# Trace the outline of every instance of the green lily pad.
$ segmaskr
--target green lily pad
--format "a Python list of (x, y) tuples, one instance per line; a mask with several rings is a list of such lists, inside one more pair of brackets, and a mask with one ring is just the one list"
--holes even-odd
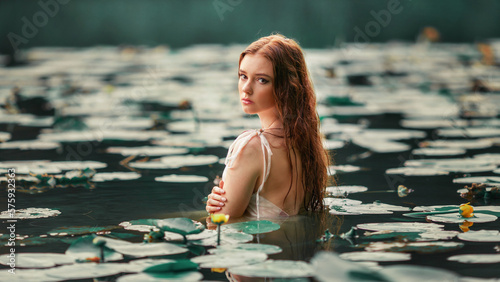
[[(249, 242), (253, 240), (253, 235), (231, 229), (221, 230), (221, 245), (231, 245)], [(190, 241), (190, 243), (197, 245), (204, 246), (217, 246), (217, 235), (213, 234), (215, 235), (204, 239)]]
[(453, 223), (461, 223), (466, 220), (470, 222), (476, 223), (480, 223), (489, 222), (497, 220), (498, 217), (494, 215), (479, 213), (475, 212), (473, 216), (469, 218), (465, 218), (461, 216), (458, 212), (454, 213), (448, 213), (444, 214), (428, 215), (426, 219), (434, 222)]
[(319, 281), (326, 282), (362, 281), (385, 281), (380, 274), (373, 270), (356, 263), (341, 259), (336, 253), (324, 251), (322, 251), (315, 254), (311, 261), (314, 272), (314, 278)]
[(12, 215), (7, 211), (2, 211), (0, 214), (0, 219), (27, 219), (44, 218), (57, 216), (62, 213), (58, 210), (46, 208), (28, 208), (26, 209), (21, 209), (15, 210), (14, 216), (13, 217), (9, 216)]
[(92, 181), (97, 182), (102, 182), (116, 180), (133, 180), (137, 179), (141, 177), (141, 174), (134, 172), (105, 172), (101, 173), (97, 173), (92, 177)]
[[(84, 260), (95, 257), (100, 258), (101, 251), (99, 247), (94, 244), (93, 241), (97, 236), (93, 234), (91, 235), (86, 235), (78, 239), (71, 244), (66, 251), (65, 254), (79, 260)], [(123, 259), (123, 255), (108, 247), (104, 245), (104, 257), (105, 261), (117, 261)], [(109, 239), (107, 242), (113, 242), (110, 240), (119, 241), (119, 240)], [(122, 240), (123, 244), (131, 243)], [(115, 246), (119, 243), (114, 243), (110, 245)]]
[(174, 244), (161, 242), (162, 243), (134, 243), (112, 246), (109, 247), (122, 254), (135, 257), (160, 256), (165, 256), (169, 255), (180, 254), (188, 252), (188, 249), (179, 246)]
[(412, 150), (412, 154), (416, 155), (431, 156), (451, 156), (462, 155), (466, 153), (466, 149), (456, 148), (420, 148)]
[(195, 263), (189, 260), (176, 260), (178, 261), (168, 262), (151, 266), (143, 270), (143, 272), (151, 273), (172, 272), (179, 272), (186, 271), (195, 270), (198, 268), (198, 264)]
[(447, 259), (450, 261), (456, 261), (462, 263), (470, 263), (477, 264), (482, 263), (480, 264), (491, 263), (500, 263), (500, 254), (469, 254), (465, 255), (458, 255), (452, 256)]
[(236, 266), (252, 264), (258, 263), (266, 260), (267, 256), (265, 253), (252, 251), (242, 251), (235, 253), (229, 253), (213, 254), (195, 257), (191, 259), (191, 261), (198, 264), (203, 268), (226, 268)]
[(261, 220), (257, 221), (253, 221), (241, 222), (229, 224), (224, 225), (222, 228), (225, 229), (232, 229), (236, 230), (241, 231), (248, 234), (259, 234), (271, 232), (279, 229), (280, 225), (267, 220)]
[(499, 185), (500, 185), (500, 177), (496, 176), (477, 176), (473, 177), (469, 177), (457, 178), (453, 179), (453, 183), (466, 184), (478, 183), (485, 184), (489, 184), (494, 186)]
[[(64, 254), (54, 253), (16, 253), (15, 256), (15, 266), (18, 268), (44, 268), (53, 267), (57, 265), (67, 264), (71, 264), (75, 262), (74, 258)], [(0, 264), (9, 265), (10, 261), (9, 254), (2, 254), (0, 257)]]
[(396, 232), (423, 232), (441, 230), (443, 229), (444, 225), (433, 223), (411, 222), (388, 222), (386, 223), (375, 223), (357, 224), (357, 228), (365, 230), (374, 231), (383, 231), (388, 230)]
[(52, 142), (45, 142), (38, 140), (30, 140), (28, 141), (15, 141), (0, 143), (0, 149), (10, 149), (31, 150), (53, 150), (58, 148), (61, 146), (60, 143)]
[(116, 228), (116, 226), (107, 226), (103, 227), (91, 226), (71, 226), (67, 227), (61, 227), (53, 229), (46, 233), (52, 236), (59, 236), (76, 235), (80, 235), (99, 232), (104, 231), (108, 231)]
[(247, 277), (278, 278), (291, 278), (310, 277), (314, 276), (314, 272), (313, 267), (309, 263), (302, 261), (280, 260), (268, 260), (263, 262), (249, 265), (245, 265), (234, 267), (230, 267), (227, 271), (234, 275), (239, 275)]
[(208, 252), (211, 254), (219, 254), (229, 252), (250, 251), (255, 251), (264, 253), (268, 255), (280, 253), (282, 252), (282, 249), (278, 246), (266, 244), (247, 243), (247, 244), (224, 245), (219, 246), (216, 248), (209, 249)]
[(465, 241), (480, 242), (500, 242), (500, 231), (496, 230), (481, 230), (475, 231), (471, 230), (469, 231), (464, 233), (458, 234), (458, 238)]
[(326, 188), (326, 192), (331, 196), (336, 197), (342, 197), (352, 193), (355, 193), (364, 192), (368, 190), (368, 188), (364, 186), (331, 186)]
[(184, 148), (175, 147), (155, 146), (145, 146), (141, 147), (111, 147), (107, 148), (106, 152), (111, 153), (116, 153), (120, 154), (124, 156), (157, 156), (176, 155), (180, 155), (188, 153), (190, 149)]
[(44, 274), (49, 277), (56, 278), (59, 280), (71, 280), (101, 277), (109, 276), (118, 274), (123, 272), (127, 272), (126, 268), (127, 264), (119, 263), (76, 263), (78, 264), (66, 265), (49, 269), (44, 271)]
[(204, 176), (192, 175), (184, 175), (170, 174), (172, 175), (167, 175), (159, 177), (155, 177), (155, 181), (159, 182), (178, 183), (202, 183), (207, 182), (210, 180), (208, 178)]
[(462, 248), (464, 245), (463, 243), (451, 242), (432, 241), (430, 242), (373, 242), (369, 244), (365, 247), (365, 250), (371, 252), (377, 252), (381, 251), (388, 252), (406, 252), (429, 253), (436, 253), (452, 251)]
[(119, 277), (116, 281), (119, 282), (134, 282), (138, 281), (145, 282), (170, 281), (199, 281), (203, 279), (203, 275), (201, 273), (194, 271), (188, 271), (184, 272), (164, 273), (144, 273), (132, 274)]
[(385, 278), (385, 281), (396, 281), (415, 282), (428, 281), (432, 282), (455, 281), (460, 281), (459, 276), (452, 272), (447, 270), (424, 266), (402, 265), (387, 266), (380, 270), (380, 274)]
[(205, 228), (205, 226), (199, 222), (192, 220), (188, 218), (170, 218), (166, 219), (160, 219), (153, 221), (154, 225), (164, 231), (172, 232), (180, 234), (184, 236), (192, 234), (197, 234), (202, 232)]
[(329, 213), (336, 215), (350, 215), (371, 214), (391, 214), (395, 211), (409, 211), (410, 208), (399, 206), (381, 203), (377, 202), (373, 202), (375, 203), (367, 204), (353, 205), (341, 206), (331, 205)]
[(343, 253), (338, 256), (342, 259), (354, 261), (375, 261), (379, 262), (392, 261), (407, 261), (411, 259), (411, 254), (394, 252), (346, 252), (348, 253)]

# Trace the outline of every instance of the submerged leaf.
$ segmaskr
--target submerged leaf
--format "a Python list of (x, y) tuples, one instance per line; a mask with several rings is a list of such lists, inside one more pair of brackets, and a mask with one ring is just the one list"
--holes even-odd
[(224, 225), (223, 230), (228, 229), (233, 229), (239, 231), (241, 231), (248, 234), (258, 234), (271, 232), (280, 229), (280, 225), (267, 220), (261, 220), (257, 221), (251, 221), (241, 222), (229, 224)]

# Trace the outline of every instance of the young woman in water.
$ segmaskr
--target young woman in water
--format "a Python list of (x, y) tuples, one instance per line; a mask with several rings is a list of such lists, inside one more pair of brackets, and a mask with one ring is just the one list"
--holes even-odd
[(303, 211), (323, 210), (323, 196), (327, 181), (327, 168), (329, 161), (328, 153), (323, 147), (319, 129), (319, 118), (316, 111), (316, 98), (301, 47), (293, 40), (277, 34), (261, 38), (248, 46), (240, 55), (238, 72), (239, 78), (238, 89), (243, 111), (248, 114), (258, 114), (262, 129), (246, 131), (239, 136), (230, 147), (226, 160), (226, 167), (219, 187), (214, 187), (208, 197), (206, 209), (209, 213), (221, 213), (228, 214), (232, 217), (248, 216), (261, 217), (274, 217), (295, 215)]

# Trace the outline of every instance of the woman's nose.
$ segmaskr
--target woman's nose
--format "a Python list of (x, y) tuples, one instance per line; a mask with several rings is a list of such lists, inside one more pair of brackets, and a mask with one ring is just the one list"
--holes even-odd
[(250, 81), (249, 80), (245, 82), (244, 83), (242, 89), (243, 92), (249, 95), (253, 94), (252, 93), (252, 86)]

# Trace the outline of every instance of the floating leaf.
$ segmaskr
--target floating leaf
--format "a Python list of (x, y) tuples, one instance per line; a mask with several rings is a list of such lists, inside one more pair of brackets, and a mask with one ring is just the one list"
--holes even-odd
[(124, 156), (159, 156), (174, 155), (178, 155), (187, 154), (190, 150), (186, 148), (175, 147), (153, 146), (144, 146), (142, 147), (110, 147), (105, 150), (109, 153), (116, 153), (120, 154)]
[(45, 142), (37, 140), (31, 140), (29, 141), (16, 141), (0, 143), (0, 149), (10, 149), (31, 150), (51, 150), (56, 149), (60, 147), (60, 143), (52, 142)]
[(47, 232), (47, 234), (54, 236), (56, 236), (79, 235), (93, 233), (112, 230), (113, 229), (117, 227), (115, 226), (108, 226), (104, 227), (92, 226), (71, 226), (67, 227), (61, 227), (53, 229)]
[(238, 253), (236, 252), (243, 251), (255, 251), (264, 253), (268, 255), (280, 253), (282, 252), (282, 249), (278, 246), (266, 244), (247, 243), (247, 244), (224, 245), (220, 246), (216, 248), (209, 249), (208, 252), (211, 254), (220, 254), (228, 252), (232, 253), (233, 252)]
[(329, 213), (336, 215), (350, 215), (371, 214), (390, 214), (394, 211), (406, 211), (410, 210), (410, 208), (399, 206), (391, 205), (377, 202), (373, 202), (375, 203), (369, 204), (349, 205), (345, 206), (341, 206), (331, 205)]
[(363, 266), (359, 264), (340, 259), (338, 255), (332, 252), (321, 251), (315, 254), (311, 261), (314, 273), (314, 278), (320, 281), (329, 282), (361, 281), (384, 281), (383, 277), (372, 269)]
[(58, 210), (46, 208), (26, 208), (28, 209), (23, 209), (15, 210), (14, 216), (12, 218), (10, 215), (9, 211), (4, 211), (0, 213), (0, 219), (26, 219), (45, 218), (57, 216), (62, 213)]
[(447, 270), (430, 267), (423, 266), (401, 265), (387, 266), (380, 270), (380, 274), (385, 278), (385, 281), (394, 281), (417, 282), (426, 281), (432, 282), (455, 281), (460, 281), (459, 276), (452, 272)]
[(447, 259), (450, 261), (456, 261), (462, 263), (483, 263), (481, 264), (490, 263), (500, 263), (500, 254), (469, 254), (465, 255), (458, 255), (452, 256)]
[(477, 176), (473, 177), (469, 177), (457, 178), (453, 179), (453, 183), (467, 184), (478, 183), (487, 184), (495, 186), (500, 185), (500, 177), (492, 176)]
[(483, 230), (473, 231), (471, 230), (465, 233), (458, 234), (458, 238), (465, 241), (480, 242), (500, 242), (500, 232), (497, 230)]
[(463, 247), (464, 243), (450, 242), (430, 241), (432, 242), (373, 242), (366, 246), (364, 250), (371, 252), (377, 252), (381, 251), (388, 252), (406, 252), (429, 253), (435, 253), (451, 251), (459, 249)]
[(347, 198), (335, 198), (325, 197), (323, 200), (324, 205), (327, 206), (353, 206), (362, 204), (362, 201), (349, 199)]
[(278, 260), (269, 260), (267, 261), (250, 265), (246, 265), (234, 267), (230, 267), (229, 272), (234, 275), (239, 275), (247, 277), (277, 278), (289, 278), (312, 277), (314, 274), (314, 270), (310, 264), (302, 261)]
[(136, 257), (159, 256), (165, 256), (169, 255), (180, 254), (188, 252), (188, 249), (179, 246), (174, 244), (161, 242), (163, 243), (133, 243), (120, 245), (110, 246), (112, 249), (125, 255)]
[(420, 149), (415, 149), (411, 152), (413, 155), (434, 156), (451, 156), (462, 155), (466, 153), (466, 149), (454, 148), (418, 148)]
[(189, 260), (176, 260), (176, 261), (161, 263), (163, 264), (158, 264), (148, 267), (147, 268), (142, 271), (144, 272), (151, 273), (172, 272), (180, 272), (184, 271), (197, 270), (198, 266), (197, 264)]
[[(245, 243), (249, 242), (253, 240), (253, 235), (231, 229), (222, 229), (221, 238), (221, 245), (232, 245), (241, 243)], [(214, 236), (198, 240), (191, 241), (189, 242), (196, 245), (207, 246), (217, 246), (217, 235)]]
[(411, 259), (411, 255), (406, 253), (388, 252), (348, 252), (338, 255), (342, 259), (354, 261), (376, 261), (380, 262), (384, 261), (407, 261)]
[(203, 279), (203, 275), (201, 273), (193, 271), (187, 271), (185, 272), (163, 273), (144, 273), (132, 274), (118, 277), (117, 282), (134, 282), (138, 281), (145, 282), (168, 281), (199, 281)]
[(167, 175), (159, 177), (155, 177), (155, 181), (159, 182), (178, 183), (203, 183), (209, 181), (208, 177), (203, 176), (193, 175), (179, 175), (173, 174), (171, 175)]
[[(101, 248), (95, 245), (92, 241), (98, 236), (94, 235), (87, 235), (78, 239), (72, 243), (66, 251), (65, 254), (79, 260), (84, 260), (95, 257), (100, 258), (101, 252)], [(112, 261), (123, 260), (123, 255), (106, 246), (104, 246), (104, 253), (103, 251), (105, 261)], [(112, 247), (116, 247), (119, 243), (117, 242), (121, 241), (121, 244), (133, 244), (125, 241), (117, 240), (106, 238), (106, 242), (109, 243)]]
[(425, 141), (420, 144), (431, 147), (441, 148), (460, 149), (484, 149), (489, 148), (494, 144), (490, 140), (482, 139), (478, 139), (474, 140), (439, 140)]
[(445, 226), (440, 224), (432, 223), (410, 222), (389, 222), (385, 223), (375, 223), (357, 224), (357, 228), (365, 230), (376, 231), (384, 231), (388, 230), (396, 232), (422, 232), (437, 231), (441, 230)]
[(227, 224), (223, 226), (223, 230), (228, 229), (233, 229), (239, 231), (241, 231), (248, 234), (259, 234), (271, 232), (279, 229), (280, 225), (267, 220), (260, 220), (258, 221), (250, 221)]
[(126, 268), (127, 264), (119, 263), (77, 263), (79, 264), (66, 265), (45, 270), (44, 274), (49, 277), (57, 278), (59, 280), (72, 280), (89, 278), (102, 277), (109, 276), (124, 272), (128, 272)]
[[(57, 265), (66, 264), (71, 264), (75, 262), (74, 258), (64, 254), (54, 253), (15, 253), (15, 267), (22, 268), (45, 268), (52, 267)], [(9, 254), (0, 254), (0, 264), (9, 265), (10, 261)]]
[(195, 257), (191, 259), (191, 261), (198, 264), (203, 268), (226, 268), (236, 266), (252, 264), (258, 263), (266, 260), (267, 256), (265, 253), (252, 251), (242, 251), (235, 253), (228, 253), (214, 254)]
[(449, 137), (463, 137), (465, 136), (470, 138), (491, 137), (495, 137), (500, 135), (500, 128), (484, 127), (465, 127), (457, 129), (456, 128), (448, 129), (439, 129), (437, 132), (439, 136), (448, 138)]
[(345, 196), (351, 193), (355, 193), (364, 192), (368, 190), (368, 188), (364, 186), (331, 186), (326, 188), (326, 192), (330, 195), (334, 197), (340, 197)]
[(200, 222), (194, 221), (188, 218), (170, 218), (166, 219), (160, 219), (153, 222), (157, 227), (164, 231), (172, 232), (180, 234), (184, 236), (191, 234), (201, 233), (205, 228)]
[(435, 222), (452, 223), (461, 223), (465, 220), (475, 223), (481, 223), (495, 221), (498, 217), (493, 215), (480, 213), (475, 213), (475, 215), (469, 218), (465, 218), (456, 212), (454, 213), (438, 214), (433, 215), (429, 215), (428, 214), (427, 219)]
[(116, 180), (132, 180), (137, 179), (141, 177), (141, 174), (134, 172), (105, 172), (101, 173), (97, 173), (93, 176), (92, 181), (97, 182), (102, 182)]

